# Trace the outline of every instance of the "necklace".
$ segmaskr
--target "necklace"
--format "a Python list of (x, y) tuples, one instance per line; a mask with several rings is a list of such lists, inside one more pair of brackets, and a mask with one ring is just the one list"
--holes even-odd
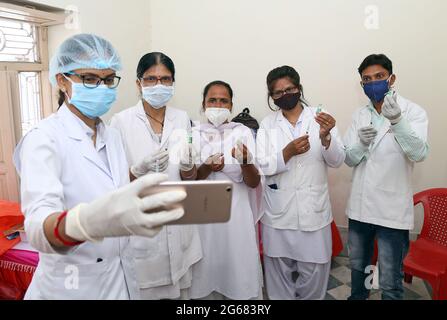
[(150, 113), (145, 112), (147, 116), (158, 123), (162, 126), (163, 129), (164, 127), (164, 119), (162, 122), (156, 119), (149, 114)]

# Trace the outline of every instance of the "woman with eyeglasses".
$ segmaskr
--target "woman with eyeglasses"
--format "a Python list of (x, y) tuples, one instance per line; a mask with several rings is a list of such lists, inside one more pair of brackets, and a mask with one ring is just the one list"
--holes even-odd
[[(195, 177), (196, 169), (193, 158), (192, 150), (188, 142), (191, 132), (191, 122), (186, 112), (167, 105), (174, 95), (175, 69), (173, 61), (163, 53), (153, 52), (142, 57), (138, 65), (136, 85), (141, 97), (136, 105), (117, 114), (111, 119), (111, 125), (119, 130), (123, 139), (128, 162), (131, 166), (131, 179), (137, 179), (156, 172), (165, 172), (171, 181), (189, 180)], [(202, 250), (199, 235), (196, 226), (165, 226), (157, 237), (150, 239), (142, 237), (134, 237), (130, 239), (129, 253), (134, 259), (137, 281), (140, 291), (141, 299), (188, 299), (187, 290), (191, 285), (191, 266), (202, 258)]]
[(132, 299), (139, 297), (138, 289), (131, 279), (135, 278), (132, 262), (123, 252), (128, 244), (130, 235), (149, 237), (155, 236), (163, 224), (180, 218), (183, 214), (183, 209), (164, 212), (170, 204), (175, 204), (187, 197), (184, 192), (169, 192), (143, 197), (139, 196), (142, 191), (167, 179), (165, 175), (153, 175), (129, 184), (129, 168), (119, 133), (114, 129), (107, 127), (100, 118), (109, 111), (116, 98), (116, 89), (120, 78), (115, 74), (121, 69), (121, 62), (116, 51), (107, 40), (91, 34), (80, 34), (67, 39), (60, 47), (50, 64), (50, 82), (61, 91), (59, 111), (42, 121), (23, 138), (17, 147), (14, 156), (14, 162), (21, 179), (21, 204), (25, 217), (25, 230), (32, 246), (39, 251), (40, 260), (25, 299), (63, 300)]
[[(299, 74), (292, 67), (284, 66), (270, 72), (267, 79), (269, 107), (274, 111), (262, 121), (257, 137), (257, 156), (261, 169), (266, 177), (266, 188), (264, 197), (265, 211), (262, 220), (262, 236), (264, 252), (264, 263), (267, 294), (270, 299), (325, 299), (330, 269), (332, 251), (331, 224), (333, 220), (328, 190), (328, 167), (339, 168), (345, 160), (345, 151), (335, 126), (336, 122), (333, 117), (319, 108), (312, 107), (305, 101)], [(271, 98), (277, 108), (273, 110), (270, 104)]]

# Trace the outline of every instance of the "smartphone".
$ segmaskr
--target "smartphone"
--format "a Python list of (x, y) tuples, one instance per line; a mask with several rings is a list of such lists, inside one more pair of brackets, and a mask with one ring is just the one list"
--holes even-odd
[(175, 221), (168, 223), (168, 225), (180, 225), (203, 224), (224, 223), (229, 221), (231, 216), (231, 209), (233, 189), (233, 183), (229, 181), (183, 181), (179, 182), (165, 182), (144, 191), (140, 196), (145, 196), (165, 191), (184, 190), (187, 194), (186, 199), (177, 205), (171, 206), (168, 210), (179, 206), (183, 206), (185, 213), (183, 217)]

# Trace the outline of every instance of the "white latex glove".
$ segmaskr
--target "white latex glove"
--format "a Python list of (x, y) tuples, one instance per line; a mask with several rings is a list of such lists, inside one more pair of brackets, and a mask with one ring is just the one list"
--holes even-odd
[[(246, 146), (240, 141), (238, 141), (236, 146), (233, 151), (234, 151), (234, 153), (233, 157), (237, 160), (239, 164), (253, 164), (253, 157), (252, 155)], [(244, 148), (246, 151), (246, 155), (244, 158)]]
[(151, 173), (164, 172), (168, 168), (169, 162), (169, 152), (166, 150), (160, 150), (154, 154), (144, 158), (141, 162), (131, 167), (130, 172), (137, 178), (139, 178), (151, 172)]
[(358, 132), (360, 139), (361, 143), (366, 147), (369, 147), (376, 137), (378, 133), (378, 132), (372, 125), (370, 126), (364, 127), (359, 129)]
[(382, 108), (382, 112), (383, 116), (389, 120), (392, 125), (397, 124), (402, 118), (401, 109), (398, 103), (397, 102), (397, 96), (386, 95), (384, 101)]
[(197, 161), (198, 153), (193, 144), (191, 143), (186, 143), (186, 142), (181, 146), (180, 153), (180, 170), (184, 172), (187, 172), (192, 170)]
[(178, 219), (182, 217), (184, 213), (184, 209), (180, 207), (172, 210), (167, 209), (166, 206), (174, 205), (186, 198), (186, 193), (183, 191), (174, 191), (164, 192), (143, 197), (139, 195), (149, 188), (167, 180), (169, 176), (162, 174), (151, 174), (143, 177), (88, 204), (81, 204), (68, 212), (66, 219), (66, 234), (70, 237), (79, 241), (91, 241), (96, 242), (108, 237), (117, 237), (134, 235), (148, 237), (153, 237), (158, 234), (164, 224)]

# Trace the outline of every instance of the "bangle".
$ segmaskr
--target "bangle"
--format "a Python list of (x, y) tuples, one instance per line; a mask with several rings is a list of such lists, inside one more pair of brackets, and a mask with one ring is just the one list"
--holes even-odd
[(65, 211), (58, 217), (56, 226), (54, 230), (54, 234), (56, 238), (66, 246), (71, 247), (77, 246), (82, 244), (85, 242), (71, 242), (63, 239), (61, 236), (59, 232), (59, 227), (62, 220), (67, 216), (68, 212), (69, 211)]

